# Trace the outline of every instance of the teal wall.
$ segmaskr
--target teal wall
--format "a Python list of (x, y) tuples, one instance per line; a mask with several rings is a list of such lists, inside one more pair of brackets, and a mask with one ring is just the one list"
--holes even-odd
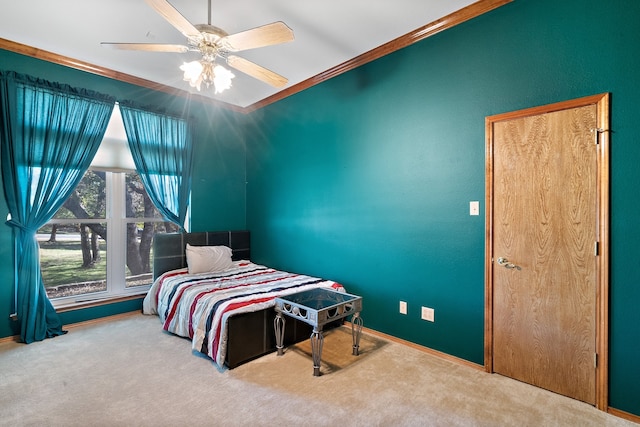
[(202, 124), (199, 144), (195, 151), (194, 172), (192, 186), (192, 196), (191, 231), (226, 230), (244, 230), (246, 226), (246, 193), (245, 189), (246, 177), (246, 170), (244, 134), (242, 130), (245, 125), (246, 116), (214, 107), (208, 106), (203, 109), (199, 120)]
[[(640, 113), (640, 86), (637, 79), (640, 68), (640, 1), (603, 2), (599, 0), (517, 0), (496, 10), (264, 108), (251, 115), (256, 129), (247, 139), (247, 224), (252, 233), (253, 260), (286, 269), (319, 275), (342, 282), (348, 290), (363, 296), (365, 326), (480, 364), (483, 364), (485, 116), (606, 92), (612, 93), (611, 214), (610, 406), (640, 416), (640, 261), (640, 228), (637, 221), (640, 203), (635, 196), (640, 184), (640, 149), (636, 128)], [(435, 308), (435, 324), (420, 320), (421, 305)], [(481, 200), (481, 216), (468, 216), (471, 200)], [(398, 314), (399, 300), (408, 301), (409, 315)]]
[[(191, 116), (196, 120), (195, 155), (192, 201), (192, 230), (197, 231), (208, 229), (245, 229), (245, 155), (244, 138), (238, 128), (246, 119), (244, 115), (190, 101), (186, 98), (173, 96), (23, 56), (11, 52), (0, 50), (0, 70), (11, 70), (79, 88), (85, 88), (114, 96), (119, 101), (134, 101), (143, 105), (160, 106), (169, 112)], [(13, 262), (7, 261), (0, 264), (0, 338), (19, 334), (18, 323), (8, 319), (13, 310)], [(141, 298), (131, 301), (62, 313), (61, 318), (64, 324), (74, 323), (129, 311), (141, 309)], [(12, 230), (4, 223), (8, 210), (3, 194), (0, 201), (0, 260), (12, 260), (13, 247)]]

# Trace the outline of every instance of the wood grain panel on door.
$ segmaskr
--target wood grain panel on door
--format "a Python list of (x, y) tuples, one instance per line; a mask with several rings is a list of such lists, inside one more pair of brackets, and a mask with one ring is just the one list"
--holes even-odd
[(493, 126), (493, 366), (495, 372), (590, 403), (595, 404), (596, 306), (596, 255), (593, 250), (598, 239), (597, 220), (597, 192), (596, 105), (580, 107), (497, 122)]

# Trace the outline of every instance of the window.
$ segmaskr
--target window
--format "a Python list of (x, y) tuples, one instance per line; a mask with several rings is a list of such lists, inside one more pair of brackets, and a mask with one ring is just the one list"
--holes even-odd
[(99, 151), (90, 168), (72, 194), (49, 222), (39, 230), (37, 236), (40, 246), (40, 262), (44, 285), (48, 295), (55, 305), (128, 294), (145, 292), (152, 281), (152, 241), (157, 232), (178, 232), (177, 226), (164, 220), (149, 198), (138, 175), (133, 169), (133, 165), (119, 111), (116, 105), (106, 134)]

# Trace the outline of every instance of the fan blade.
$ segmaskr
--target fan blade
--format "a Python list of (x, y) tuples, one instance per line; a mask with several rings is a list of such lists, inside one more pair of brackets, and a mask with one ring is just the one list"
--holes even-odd
[(125, 50), (148, 51), (157, 52), (183, 53), (190, 51), (188, 47), (183, 45), (167, 44), (136, 43), (114, 43), (102, 42), (101, 45), (107, 47), (114, 49)]
[(243, 58), (233, 55), (229, 55), (226, 62), (232, 67), (246, 74), (273, 86), (276, 87), (282, 87), (288, 83), (288, 79), (276, 73)]
[(230, 35), (222, 38), (220, 42), (228, 51), (239, 51), (273, 45), (293, 41), (294, 37), (293, 31), (283, 22), (278, 21), (273, 23)]
[(152, 8), (185, 36), (189, 38), (197, 38), (201, 36), (201, 33), (182, 15), (168, 2), (165, 0), (145, 0)]

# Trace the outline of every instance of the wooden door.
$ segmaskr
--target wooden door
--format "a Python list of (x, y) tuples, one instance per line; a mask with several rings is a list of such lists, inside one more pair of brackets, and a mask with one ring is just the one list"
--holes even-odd
[(494, 116), (490, 122), (492, 175), (491, 183), (491, 275), (488, 279), (491, 287), (492, 371), (595, 405), (596, 401), (598, 312), (600, 221), (599, 215), (601, 180), (599, 173), (599, 128), (597, 103), (591, 102), (584, 105), (557, 105), (549, 111), (534, 109), (504, 116)]

